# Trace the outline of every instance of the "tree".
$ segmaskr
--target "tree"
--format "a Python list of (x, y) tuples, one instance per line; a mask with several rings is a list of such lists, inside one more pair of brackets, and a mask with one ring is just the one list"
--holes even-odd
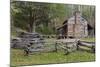
[(45, 25), (43, 26), (50, 26), (48, 24), (52, 22), (52, 21), (57, 22), (54, 20), (60, 18), (61, 20), (61, 17), (65, 17), (62, 15), (64, 15), (64, 11), (61, 10), (66, 9), (62, 6), (64, 5), (58, 5), (52, 4), (54, 5), (50, 4), (38, 3), (26, 2), (22, 2), (16, 1), (12, 3), (11, 6), (14, 7), (11, 11), (13, 11), (11, 12), (15, 14), (12, 16), (14, 22), (14, 26), (19, 27), (28, 31), (29, 32), (34, 32), (32, 31), (36, 32), (35, 31), (36, 26), (42, 23), (43, 24)]
[[(54, 34), (56, 33), (56, 29), (57, 27), (62, 25), (63, 21), (67, 20), (68, 19), (72, 16), (75, 11), (79, 11), (81, 12), (83, 17), (88, 21), (92, 20), (91, 21), (95, 18), (94, 15), (94, 7), (92, 6), (76, 5), (63, 4), (45, 3), (34, 2), (18, 1), (11, 1), (11, 19), (12, 27), (16, 28), (16, 27), (26, 31), (29, 32), (38, 32), (42, 34)], [(89, 8), (90, 6), (91, 8), (91, 9)], [(91, 19), (90, 17), (91, 14)]]

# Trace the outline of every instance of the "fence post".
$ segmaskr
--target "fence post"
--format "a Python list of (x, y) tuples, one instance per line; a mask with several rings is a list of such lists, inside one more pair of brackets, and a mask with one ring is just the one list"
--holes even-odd
[(55, 43), (55, 52), (57, 52), (57, 43)]
[(65, 55), (68, 55), (69, 53), (68, 48), (69, 50), (67, 43), (66, 44)]
[(95, 46), (92, 46), (91, 48), (91, 52), (95, 53)]
[(77, 50), (79, 50), (80, 41), (77, 41), (77, 45), (75, 46), (77, 46)]

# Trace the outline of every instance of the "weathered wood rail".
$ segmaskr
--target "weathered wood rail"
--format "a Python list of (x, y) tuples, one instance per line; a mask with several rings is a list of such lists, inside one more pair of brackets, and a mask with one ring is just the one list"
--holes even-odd
[[(95, 42), (91, 42), (83, 41), (78, 41), (77, 48), (77, 50), (85, 50), (86, 51), (95, 53)], [(83, 47), (85, 48), (82, 48)]]
[[(44, 46), (43, 48), (38, 48), (34, 49), (34, 48), (29, 51), (34, 54), (36, 52), (41, 52), (39, 53), (43, 52), (41, 53), (48, 52), (58, 52), (59, 50), (63, 50), (66, 55), (70, 53), (71, 52), (77, 51), (78, 50), (82, 50), (95, 53), (95, 43), (93, 42), (80, 41), (79, 39), (57, 39), (59, 40), (55, 40), (52, 42), (45, 41)], [(87, 48), (89, 49), (84, 49)], [(85, 47), (83, 48), (81, 47)]]
[(60, 50), (64, 50), (65, 54), (69, 54), (68, 53), (76, 50), (77, 46), (76, 47), (77, 43), (77, 40), (75, 39), (58, 39), (60, 40), (56, 40), (52, 42), (45, 41), (44, 46), (41, 50), (40, 48), (34, 49), (35, 48), (31, 49), (30, 48), (30, 52), (34, 53), (35, 52), (53, 52), (51, 51), (56, 52)]
[[(77, 45), (78, 39), (60, 39), (56, 41), (56, 46), (59, 48), (64, 50), (65, 54), (69, 54), (69, 53), (77, 50)], [(57, 50), (57, 49), (56, 48), (56, 50)]]

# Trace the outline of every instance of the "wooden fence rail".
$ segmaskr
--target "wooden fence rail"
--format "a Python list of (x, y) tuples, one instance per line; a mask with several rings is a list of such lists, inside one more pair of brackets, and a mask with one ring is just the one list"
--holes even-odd
[[(82, 41), (78, 41), (77, 48), (77, 50), (83, 50), (95, 53), (95, 42), (88, 42)], [(83, 47), (83, 48), (82, 49), (82, 47)]]

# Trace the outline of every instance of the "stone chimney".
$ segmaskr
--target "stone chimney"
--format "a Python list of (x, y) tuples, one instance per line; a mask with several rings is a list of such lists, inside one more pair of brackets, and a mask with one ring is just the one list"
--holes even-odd
[(77, 18), (81, 16), (81, 15), (80, 11), (75, 11), (74, 14), (74, 16), (78, 17)]

